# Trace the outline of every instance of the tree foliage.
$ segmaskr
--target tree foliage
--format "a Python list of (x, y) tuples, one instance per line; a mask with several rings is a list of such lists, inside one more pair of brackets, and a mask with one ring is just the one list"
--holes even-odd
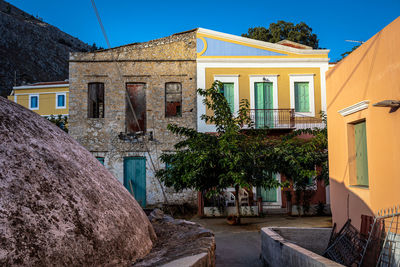
[(208, 122), (215, 124), (217, 132), (213, 134), (202, 133), (195, 130), (168, 124), (168, 128), (171, 132), (184, 138), (184, 139), (175, 145), (176, 153), (164, 153), (161, 157), (161, 161), (170, 167), (158, 171), (157, 175), (164, 182), (166, 186), (172, 186), (177, 190), (188, 188), (194, 189), (200, 191), (207, 191), (209, 194), (218, 193), (230, 186), (250, 187), (252, 185), (261, 184), (263, 179), (273, 178), (269, 174), (257, 173), (254, 167), (256, 160), (256, 151), (261, 148), (260, 143), (256, 142), (251, 138), (240, 131), (243, 125), (251, 126), (251, 121), (248, 115), (249, 104), (247, 100), (240, 101), (240, 109), (237, 116), (233, 115), (227, 102), (224, 96), (219, 92), (221, 84), (216, 81), (211, 88), (204, 90), (199, 88), (198, 93), (204, 97), (204, 102), (208, 109), (213, 111), (212, 115), (202, 115), (202, 119)]
[(341, 54), (341, 56), (339, 60), (336, 61), (338, 62), (340, 61), (349, 55), (355, 50), (362, 45), (360, 44), (358, 45), (356, 45), (352, 47), (352, 49)]
[(68, 133), (68, 117), (60, 115), (57, 116), (51, 115), (47, 117), (46, 118), (46, 119), (55, 124), (60, 128), (67, 133)]
[(318, 44), (319, 42), (316, 34), (312, 33), (312, 28), (305, 23), (301, 22), (297, 24), (281, 20), (276, 23), (271, 23), (268, 29), (264, 27), (259, 27), (249, 28), (247, 33), (241, 35), (244, 37), (250, 38), (263, 41), (275, 43), (285, 39), (305, 45), (310, 46), (315, 49), (319, 48)]
[[(298, 188), (305, 188), (311, 177), (327, 179), (327, 129), (317, 129), (297, 130), (288, 135), (276, 136), (267, 135), (269, 130), (255, 129), (249, 116), (249, 104), (247, 100), (241, 100), (238, 114), (234, 116), (224, 96), (220, 91), (221, 83), (215, 82), (209, 90), (198, 89), (198, 93), (204, 97), (203, 101), (207, 108), (213, 112), (209, 115), (205, 114), (200, 117), (205, 121), (216, 125), (216, 134), (210, 134), (199, 132), (193, 129), (171, 125), (167, 125), (169, 130), (183, 139), (175, 145), (175, 151), (171, 153), (163, 153), (159, 159), (166, 164), (167, 168), (158, 170), (156, 174), (166, 186), (173, 187), (178, 191), (185, 189), (192, 189), (204, 192), (208, 192), (208, 196), (219, 193), (229, 187), (235, 187), (237, 194), (239, 187), (249, 188), (253, 186), (258, 186), (268, 189), (286, 185), (275, 180), (275, 173), (281, 173)], [(320, 166), (323, 171), (317, 171), (316, 166)], [(305, 134), (309, 137), (304, 138)]]

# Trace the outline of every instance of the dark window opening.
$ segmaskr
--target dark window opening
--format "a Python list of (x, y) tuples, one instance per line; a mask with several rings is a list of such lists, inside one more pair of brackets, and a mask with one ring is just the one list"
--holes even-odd
[(104, 118), (104, 83), (89, 83), (88, 88), (88, 117), (91, 118)]
[(171, 83), (166, 83), (165, 88), (165, 116), (167, 117), (180, 116), (182, 115), (182, 87), (181, 83), (173, 82), (169, 82)]
[(142, 131), (145, 132), (146, 130), (146, 106), (145, 83), (127, 83), (126, 86), (130, 101), (136, 116), (137, 122), (136, 122), (134, 114), (132, 112), (131, 107), (127, 99), (126, 101), (126, 124), (127, 132), (130, 133)]

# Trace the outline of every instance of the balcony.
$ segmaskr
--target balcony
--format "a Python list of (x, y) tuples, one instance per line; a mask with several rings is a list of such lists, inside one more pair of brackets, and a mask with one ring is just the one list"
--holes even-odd
[(325, 126), (320, 118), (305, 116), (300, 114), (296, 114), (294, 109), (250, 109), (250, 117), (252, 121), (253, 125), (256, 129), (297, 129), (318, 128), (322, 128)]

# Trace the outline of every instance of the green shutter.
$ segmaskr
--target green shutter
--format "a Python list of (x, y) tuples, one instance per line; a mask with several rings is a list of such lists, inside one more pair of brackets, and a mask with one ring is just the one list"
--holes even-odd
[(295, 87), (295, 111), (298, 112), (310, 112), (309, 103), (309, 83), (307, 82), (296, 82), (294, 83)]
[(368, 176), (368, 163), (367, 148), (366, 129), (366, 125), (365, 120), (364, 122), (358, 123), (354, 125), (355, 139), (356, 161), (357, 185), (367, 186), (369, 185)]
[(264, 118), (264, 110), (263, 112), (265, 102), (264, 101), (264, 90), (263, 83), (255, 83), (255, 87), (254, 85), (255, 91), (255, 125), (256, 129), (263, 128), (264, 128), (265, 124), (264, 123), (265, 116)]
[(271, 127), (273, 126), (273, 111), (267, 111), (264, 109), (273, 109), (273, 88), (272, 83), (268, 82), (257, 82), (254, 84), (255, 94), (255, 107), (256, 111), (255, 112), (256, 120), (255, 124), (256, 128), (260, 128)]
[(227, 101), (232, 113), (234, 112), (234, 83), (223, 83), (223, 89), (222, 91)]

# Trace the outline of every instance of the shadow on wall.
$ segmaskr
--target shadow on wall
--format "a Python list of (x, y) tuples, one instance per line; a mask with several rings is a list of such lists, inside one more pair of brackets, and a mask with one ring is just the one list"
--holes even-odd
[(333, 179), (330, 179), (330, 190), (331, 206), (332, 216), (333, 222), (337, 224), (337, 229), (341, 229), (344, 224), (350, 217), (353, 227), (354, 225), (359, 231), (361, 227), (361, 215), (374, 216), (374, 212), (370, 208), (358, 195), (352, 192), (350, 188), (345, 186), (344, 183), (340, 183)]

